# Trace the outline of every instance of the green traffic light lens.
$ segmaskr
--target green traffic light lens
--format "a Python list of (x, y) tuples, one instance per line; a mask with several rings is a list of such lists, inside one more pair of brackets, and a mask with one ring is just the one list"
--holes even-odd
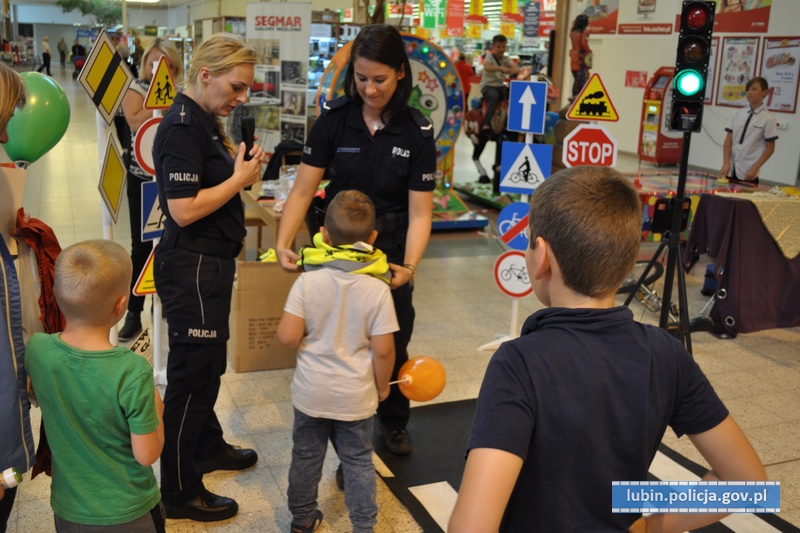
[(702, 90), (704, 84), (702, 76), (697, 72), (693, 70), (685, 70), (678, 74), (675, 79), (675, 88), (682, 96), (694, 96)]

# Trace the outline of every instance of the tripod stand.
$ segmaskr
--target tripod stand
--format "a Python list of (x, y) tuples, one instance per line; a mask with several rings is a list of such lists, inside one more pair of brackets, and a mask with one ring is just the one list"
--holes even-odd
[[(670, 331), (675, 337), (683, 343), (689, 353), (692, 353), (685, 275), (682, 262), (683, 246), (681, 239), (681, 231), (685, 229), (688, 218), (688, 210), (685, 206), (686, 202), (685, 191), (691, 131), (684, 131), (683, 144), (680, 161), (677, 193), (668, 203), (671, 207), (671, 216), (669, 229), (663, 232), (662, 239), (656, 252), (641, 275), (634, 288), (626, 299), (625, 306), (629, 305), (635, 295), (641, 287), (654, 264), (659, 261), (663, 250), (668, 250), (659, 326), (663, 329)], [(677, 269), (679, 310), (677, 328), (673, 330), (670, 326), (669, 321), (673, 284)], [(656, 213), (653, 218), (654, 226), (659, 210), (657, 205)], [(658, 226), (652, 231), (657, 232)]]

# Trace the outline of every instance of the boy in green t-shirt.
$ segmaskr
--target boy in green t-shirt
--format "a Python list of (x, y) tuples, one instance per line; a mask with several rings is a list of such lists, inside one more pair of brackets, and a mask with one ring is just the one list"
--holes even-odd
[(26, 367), (41, 408), (53, 457), (51, 500), (57, 531), (76, 531), (79, 525), (101, 526), (99, 531), (165, 532), (165, 518), (159, 490), (151, 465), (159, 458), (164, 440), (162, 419), (163, 403), (154, 386), (153, 372), (147, 360), (122, 347), (112, 346), (108, 333), (126, 311), (132, 268), (128, 252), (116, 243), (106, 240), (91, 240), (76, 244), (62, 251), (56, 262), (54, 289), (57, 302), (67, 321), (64, 332), (51, 335), (35, 333), (26, 347)]

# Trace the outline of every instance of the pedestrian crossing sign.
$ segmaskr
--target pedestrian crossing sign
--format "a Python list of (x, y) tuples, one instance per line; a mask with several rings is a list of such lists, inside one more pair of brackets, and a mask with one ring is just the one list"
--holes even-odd
[(160, 58), (154, 74), (144, 104), (144, 108), (152, 110), (169, 108), (173, 102), (176, 92), (175, 83), (167, 63), (166, 58), (163, 54)]

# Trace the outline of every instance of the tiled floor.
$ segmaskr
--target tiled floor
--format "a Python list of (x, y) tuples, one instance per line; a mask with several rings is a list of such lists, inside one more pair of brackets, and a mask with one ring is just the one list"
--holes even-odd
[[(435, 234), (419, 269), (415, 294), (417, 317), (411, 354), (437, 357), (447, 368), (448, 384), (437, 403), (476, 397), (490, 353), (476, 348), (511, 330), (512, 303), (492, 282), (492, 268), (501, 248), (497, 241), (469, 231)], [(692, 339), (696, 358), (757, 449), (771, 478), (782, 481), (782, 517), (800, 525), (800, 328), (741, 335), (736, 340), (719, 340), (707, 334), (694, 334)], [(220, 531), (288, 531), (290, 516), (286, 503), (287, 475), (291, 443), (290, 432), (292, 413), (289, 392), (292, 370), (225, 374), (217, 408), (229, 441), (258, 449), (261, 457), (256, 467), (242, 474), (219, 473), (206, 476), (210, 490), (235, 498), (241, 506), (237, 518), (214, 524), (168, 521), (169, 532)], [(100, 197), (98, 193), (97, 130), (95, 113), (86, 94), (72, 78), (69, 70), (53, 72), (72, 102), (72, 119), (66, 136), (52, 151), (29, 168), (24, 198), (25, 210), (54, 227), (63, 247), (83, 239), (103, 237)], [(42, 533), (53, 530), (49, 499), (49, 479), (42, 476), (22, 482), (10, 526), (10, 532)], [(328, 459), (320, 490), (320, 505), (326, 516), (322, 532), (350, 531), (342, 494), (336, 489), (333, 477), (335, 462)], [(421, 530), (379, 479), (379, 532), (412, 532)], [(472, 146), (460, 139), (457, 147), (456, 180), (469, 182), (477, 175), (469, 157)], [(688, 278), (691, 315), (696, 315), (706, 299), (698, 295), (704, 267), (701, 263)], [(678, 440), (668, 431), (664, 442), (694, 460), (702, 461), (686, 438)], [(125, 245), (129, 242), (126, 206), (113, 230), (114, 238)], [(533, 297), (521, 300), (517, 331), (523, 318), (540, 307)], [(640, 166), (635, 158), (620, 157), (620, 170), (635, 171)], [(634, 303), (636, 315), (646, 321), (657, 321), (658, 317)], [(491, 144), (482, 158), (488, 169), (493, 153)], [(38, 426), (38, 411), (33, 409), (33, 417)]]

